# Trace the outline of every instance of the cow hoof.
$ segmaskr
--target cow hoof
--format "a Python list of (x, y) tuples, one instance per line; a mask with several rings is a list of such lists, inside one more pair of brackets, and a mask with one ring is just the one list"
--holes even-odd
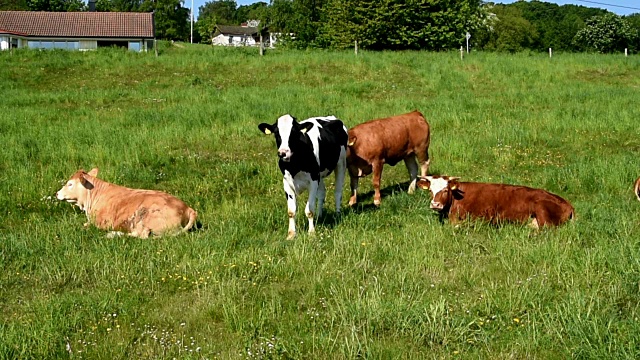
[(348, 204), (350, 207), (354, 207), (357, 203), (357, 201), (355, 200), (350, 200), (348, 203)]
[(289, 231), (288, 234), (287, 238), (285, 239), (290, 240), (291, 240), (295, 238), (296, 234), (296, 232), (294, 231)]
[(380, 207), (381, 203), (381, 200), (374, 200), (374, 202), (373, 202), (376, 207)]
[(408, 194), (410, 195), (414, 194), (415, 190), (415, 187), (410, 187), (408, 190)]

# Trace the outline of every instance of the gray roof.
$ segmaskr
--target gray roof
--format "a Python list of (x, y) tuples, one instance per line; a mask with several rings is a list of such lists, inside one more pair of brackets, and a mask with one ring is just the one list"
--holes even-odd
[(249, 36), (258, 34), (259, 32), (258, 28), (254, 27), (233, 26), (231, 25), (217, 25), (217, 29), (216, 34), (235, 35), (247, 35)]

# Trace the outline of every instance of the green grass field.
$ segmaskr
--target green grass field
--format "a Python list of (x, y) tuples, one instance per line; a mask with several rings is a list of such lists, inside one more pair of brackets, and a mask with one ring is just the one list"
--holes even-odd
[[(543, 54), (506, 55), (474, 53), (460, 61), (459, 53), (371, 52), (271, 51), (261, 58), (255, 49), (224, 49), (201, 46), (170, 47), (164, 43), (159, 57), (113, 50), (81, 53), (22, 51), (0, 53), (0, 207), (0, 359), (355, 359), (436, 359), (449, 358), (530, 359), (634, 359), (640, 357), (640, 204), (630, 191), (640, 173), (640, 57), (558, 54), (551, 59)], [(431, 173), (461, 176), (464, 180), (502, 182), (544, 188), (568, 199), (576, 207), (577, 221), (538, 233), (522, 225), (491, 226), (474, 221), (454, 228), (429, 211), (429, 193), (406, 194), (408, 176), (403, 164), (384, 168), (382, 208), (373, 210), (371, 177), (361, 180), (361, 207), (347, 210), (348, 184), (344, 189), (343, 215), (334, 216), (333, 177), (329, 177), (325, 219), (319, 220), (316, 237), (306, 235), (306, 219), (299, 210), (297, 239), (286, 241), (287, 217), (274, 139), (262, 134), (256, 126), (288, 113), (301, 118), (334, 114), (350, 126), (371, 119), (415, 110), (422, 111), (432, 125)], [(125, 186), (162, 190), (178, 196), (198, 211), (201, 229), (182, 236), (154, 239), (106, 238), (104, 230), (82, 228), (86, 217), (77, 209), (55, 200), (55, 193), (74, 171), (99, 167), (102, 179)]]

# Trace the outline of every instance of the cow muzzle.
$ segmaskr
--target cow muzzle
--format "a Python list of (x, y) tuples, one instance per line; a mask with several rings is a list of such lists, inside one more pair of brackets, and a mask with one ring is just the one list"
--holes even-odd
[(56, 198), (61, 201), (66, 201), (71, 203), (75, 203), (78, 201), (75, 199), (67, 198), (62, 192), (62, 190), (56, 193)]
[(282, 160), (286, 162), (288, 162), (291, 160), (291, 156), (292, 154), (290, 150), (278, 150), (278, 157)]
[(433, 210), (438, 211), (442, 211), (444, 209), (444, 205), (442, 203), (438, 202), (433, 202), (433, 200), (430, 204), (430, 208)]

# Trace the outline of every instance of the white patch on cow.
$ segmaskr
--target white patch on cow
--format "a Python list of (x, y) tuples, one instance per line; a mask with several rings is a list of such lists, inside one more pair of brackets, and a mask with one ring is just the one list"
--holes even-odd
[(443, 178), (434, 178), (429, 176), (425, 177), (430, 181), (430, 190), (433, 196), (433, 197), (448, 186), (448, 180), (447, 180)]
[(287, 114), (280, 117), (277, 121), (277, 125), (278, 129), (281, 139), (281, 144), (278, 150), (280, 152), (284, 152), (287, 159), (291, 157), (291, 150), (289, 144), (289, 140), (294, 120), (291, 116)]

